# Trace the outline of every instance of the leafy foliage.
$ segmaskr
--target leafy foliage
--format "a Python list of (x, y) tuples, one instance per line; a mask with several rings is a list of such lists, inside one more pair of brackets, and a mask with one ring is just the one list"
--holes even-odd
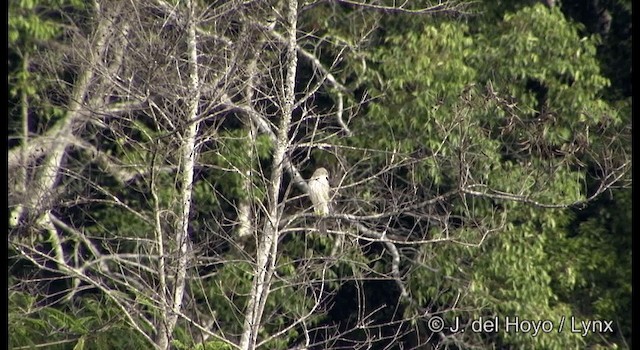
[(79, 304), (70, 309), (62, 309), (47, 306), (43, 307), (38, 305), (37, 297), (29, 294), (15, 292), (9, 294), (9, 302), (11, 306), (9, 314), (9, 341), (10, 347), (15, 348), (23, 346), (35, 346), (46, 344), (49, 349), (68, 349), (71, 344), (74, 349), (108, 349), (126, 347), (144, 347), (147, 341), (128, 325), (121, 312), (111, 303), (106, 299), (97, 299), (90, 296), (84, 297)]
[[(91, 348), (146, 348), (165, 321), (159, 299), (176, 291), (174, 275), (164, 280), (160, 272), (173, 271), (185, 252), (174, 234), (184, 226), (180, 211), (189, 204), (187, 285), (171, 345), (178, 349), (229, 349), (243, 331), (258, 267), (259, 248), (269, 225), (276, 223), (283, 232), (267, 260), (272, 266), (258, 339), (269, 349), (293, 348), (310, 338), (325, 347), (362, 345), (383, 348), (402, 340), (408, 346), (441, 345), (486, 348), (566, 348), (631, 346), (630, 190), (609, 190), (613, 197), (592, 202), (591, 194), (615, 183), (611, 175), (628, 164), (631, 101), (624, 80), (626, 66), (616, 67), (613, 42), (630, 43), (620, 23), (609, 37), (569, 18), (568, 4), (551, 8), (527, 2), (476, 4), (474, 17), (418, 16), (380, 5), (328, 2), (300, 5), (296, 97), (286, 156), (296, 167), (325, 166), (334, 174), (335, 214), (326, 221), (332, 234), (318, 235), (305, 198), (299, 195), (294, 171), (286, 168), (282, 186), (272, 199), (272, 160), (279, 146), (268, 132), (278, 132), (285, 55), (279, 37), (287, 23), (277, 10), (275, 30), (261, 22), (271, 10), (262, 3), (208, 5), (197, 32), (200, 75), (193, 189), (189, 197), (182, 197), (183, 138), (194, 121), (184, 119), (193, 92), (184, 84), (188, 66), (181, 2), (128, 4), (100, 39), (93, 36), (98, 22), (83, 1), (11, 1), (9, 24), (10, 152), (47, 138), (72, 135), (59, 164), (59, 177), (32, 215), (11, 231), (9, 298), (10, 347)], [(568, 318), (616, 320), (614, 334), (545, 333), (538, 336), (517, 332), (439, 334), (427, 328), (427, 315), (441, 315), (447, 323), (508, 316), (533, 321)], [(38, 187), (51, 155), (35, 143), (34, 154), (22, 180), (33, 187), (10, 191), (12, 205), (33, 205), (24, 198)], [(83, 119), (65, 124), (73, 88), (95, 54), (88, 91), (82, 92)], [(236, 237), (243, 210), (248, 210), (253, 237)], [(629, 1), (614, 1), (616, 14), (631, 14)], [(108, 43), (96, 53), (86, 48), (102, 39)], [(247, 109), (264, 117), (258, 128)], [(102, 14), (120, 11), (106, 2)], [(61, 218), (47, 227), (41, 217)], [(265, 209), (274, 202), (277, 219)], [(57, 281), (62, 291), (40, 281)], [(199, 325), (210, 324), (215, 338)], [(403, 10), (421, 8), (418, 0)]]
[[(623, 118), (600, 97), (610, 82), (601, 75), (596, 53), (597, 37), (580, 37), (581, 26), (568, 22), (559, 9), (535, 5), (505, 15), (500, 22), (473, 32), (464, 24), (444, 21), (424, 25), (420, 31), (387, 36), (371, 57), (373, 69), (368, 75), (378, 97), (369, 107), (367, 116), (357, 121), (358, 128), (370, 130), (365, 137), (349, 139), (350, 145), (398, 151), (409, 155), (432, 154), (424, 163), (411, 168), (411, 177), (430, 185), (431, 197), (444, 193), (452, 183), (458, 183), (456, 158), (460, 153), (473, 156), (466, 169), (481, 179), (482, 184), (505, 193), (523, 192), (528, 199), (545, 203), (573, 203), (586, 197), (584, 164), (578, 159), (585, 156), (578, 151), (573, 158), (558, 158), (557, 154), (566, 153), (584, 138), (593, 143), (603, 142), (604, 136), (587, 135), (590, 128), (602, 128), (620, 124)], [(446, 313), (449, 323), (457, 316), (467, 320), (509, 315), (529, 320), (552, 320), (556, 325), (562, 317), (582, 314), (571, 309), (576, 299), (560, 298), (565, 292), (557, 289), (553, 278), (565, 279), (556, 273), (581, 266), (595, 266), (573, 261), (564, 263), (561, 271), (555, 262), (575, 253), (598, 265), (589, 253), (562, 243), (572, 217), (565, 211), (541, 209), (521, 204), (475, 198), (462, 198), (452, 203), (461, 216), (469, 210), (474, 217), (493, 217), (504, 230), (487, 238), (479, 248), (444, 243), (423, 248), (421, 261), (425, 266), (411, 270), (409, 284), (416, 301), (435, 310), (451, 308), (459, 300), (458, 308), (468, 310)], [(554, 348), (581, 347), (587, 344), (580, 336), (567, 332), (532, 337), (528, 334), (499, 332), (491, 341), (504, 346)], [(457, 241), (478, 242), (483, 234), (468, 228), (456, 231)], [(514, 112), (532, 119), (516, 121), (512, 130)], [(497, 93), (510, 100), (491, 99)], [(435, 229), (432, 239), (444, 238)], [(384, 158), (379, 158), (377, 168), (384, 167)], [(487, 84), (488, 91), (472, 85)], [(476, 342), (484, 342), (483, 338), (470, 336)], [(559, 245), (567, 249), (560, 253), (556, 249)], [(460, 93), (465, 101), (455, 102)]]

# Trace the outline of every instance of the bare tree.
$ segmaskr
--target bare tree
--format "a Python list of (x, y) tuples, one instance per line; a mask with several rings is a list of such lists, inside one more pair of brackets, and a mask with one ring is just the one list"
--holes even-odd
[[(468, 111), (482, 99), (512, 113), (512, 120), (500, 130), (508, 138), (514, 124), (529, 126), (492, 85), (478, 90), (485, 94), (471, 98), (463, 95), (449, 123), (436, 126), (443, 135), (457, 135), (459, 153), (453, 157), (439, 149), (409, 153), (391, 149), (363, 149), (338, 141), (357, 134), (351, 123), (363, 105), (336, 75), (336, 67), (347, 54), (357, 55), (358, 44), (320, 39), (299, 30), (298, 18), (324, 1), (300, 5), (296, 0), (227, 2), (205, 6), (194, 0), (176, 4), (162, 0), (137, 2), (95, 2), (85, 20), (70, 24), (72, 38), (65, 67), (76, 73), (62, 105), (67, 113), (49, 128), (9, 151), (9, 172), (13, 176), (10, 245), (22, 259), (68, 283), (59, 294), (72, 301), (85, 289), (105, 296), (119, 308), (129, 325), (157, 349), (171, 349), (177, 328), (186, 329), (201, 343), (213, 339), (239, 349), (267, 348), (284, 338), (294, 348), (332, 348), (348, 338), (353, 348), (365, 348), (380, 340), (393, 341), (415, 332), (415, 347), (428, 343), (463, 342), (461, 336), (428, 331), (420, 321), (456, 307), (457, 300), (450, 305), (427, 307), (415, 299), (408, 282), (412, 269), (428, 265), (430, 251), (422, 248), (444, 243), (480, 247), (487, 237), (502, 230), (506, 211), (495, 209), (481, 216), (472, 208), (476, 199), (501, 200), (551, 208), (567, 208), (593, 199), (615, 184), (628, 173), (629, 163), (608, 158), (601, 164), (602, 185), (585, 199), (561, 204), (535, 197), (536, 189), (553, 180), (550, 174), (539, 175), (541, 182), (506, 191), (483, 180), (487, 159), (475, 152)], [(331, 159), (334, 211), (325, 218), (330, 234), (321, 236), (316, 230), (306, 181), (318, 152)], [(358, 316), (346, 329), (320, 321), (340, 287), (350, 283), (356, 289)], [(371, 309), (362, 290), (364, 280), (391, 281), (397, 290), (396, 313), (381, 325), (374, 320), (383, 307)], [(392, 13), (419, 15), (463, 11), (461, 4), (445, 3), (422, 9), (343, 0), (330, 4), (382, 15)], [(448, 187), (401, 175), (428, 163), (452, 173)], [(321, 93), (329, 95), (331, 108), (324, 110), (314, 99)], [(331, 45), (335, 54), (328, 61), (322, 45)], [(46, 233), (49, 247), (42, 247), (40, 235)], [(55, 75), (56, 67), (51, 73), (63, 87), (69, 83)], [(362, 42), (376, 28), (364, 28)], [(363, 262), (367, 255), (383, 269)], [(234, 274), (239, 282), (224, 279), (225, 273)], [(357, 341), (349, 337), (358, 331), (363, 333)], [(524, 167), (533, 176), (536, 170)]]

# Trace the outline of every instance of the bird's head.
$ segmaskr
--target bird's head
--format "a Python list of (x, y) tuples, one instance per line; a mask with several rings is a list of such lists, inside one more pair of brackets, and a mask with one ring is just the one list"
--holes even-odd
[(324, 167), (320, 167), (315, 170), (311, 178), (312, 180), (315, 179), (328, 178), (329, 174), (327, 170)]

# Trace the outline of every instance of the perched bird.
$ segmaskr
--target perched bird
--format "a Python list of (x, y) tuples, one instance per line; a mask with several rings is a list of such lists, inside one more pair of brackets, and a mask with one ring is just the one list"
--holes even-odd
[(313, 204), (315, 214), (319, 216), (325, 216), (329, 214), (330, 190), (330, 185), (328, 179), (328, 172), (325, 168), (321, 167), (317, 168), (309, 180), (309, 196)]

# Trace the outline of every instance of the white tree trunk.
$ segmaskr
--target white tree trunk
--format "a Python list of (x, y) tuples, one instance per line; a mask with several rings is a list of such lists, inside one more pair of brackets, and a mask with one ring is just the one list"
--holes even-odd
[(193, 184), (194, 169), (197, 158), (196, 141), (198, 126), (197, 118), (198, 114), (198, 105), (200, 97), (199, 82), (195, 10), (195, 4), (188, 0), (187, 5), (189, 12), (187, 28), (187, 40), (189, 68), (189, 90), (191, 94), (188, 99), (186, 127), (181, 142), (181, 159), (179, 169), (181, 197), (178, 221), (180, 225), (176, 228), (175, 239), (177, 246), (174, 265), (165, 267), (161, 273), (169, 275), (170, 271), (174, 281), (173, 290), (162, 292), (171, 294), (165, 300), (171, 304), (164, 306), (166, 319), (162, 320), (164, 324), (158, 331), (156, 343), (160, 349), (170, 349), (170, 340), (182, 308), (182, 304), (185, 291), (185, 284), (190, 246), (189, 242), (190, 238), (188, 233)]
[(275, 269), (278, 249), (277, 245), (279, 233), (278, 223), (280, 218), (281, 212), (278, 200), (283, 172), (283, 165), (289, 145), (289, 139), (288, 135), (291, 124), (292, 112), (295, 101), (295, 77), (297, 65), (296, 44), (297, 16), (297, 0), (288, 0), (286, 29), (287, 33), (287, 50), (283, 66), (286, 70), (283, 101), (281, 105), (282, 117), (277, 133), (277, 137), (272, 164), (273, 168), (271, 176), (267, 207), (267, 217), (262, 235), (259, 241), (257, 252), (257, 265), (250, 295), (245, 313), (245, 318), (240, 346), (241, 349), (248, 350), (255, 349), (263, 312), (270, 290), (271, 277)]
[[(96, 39), (87, 63), (83, 68), (75, 83), (66, 114), (62, 120), (52, 128), (51, 137), (46, 144), (41, 146), (42, 153), (46, 155), (40, 171), (35, 177), (35, 183), (29, 188), (29, 192), (25, 194), (26, 209), (22, 204), (15, 207), (10, 216), (15, 223), (24, 214), (25, 210), (38, 213), (37, 221), (48, 220), (41, 210), (46, 206), (47, 199), (54, 189), (69, 141), (73, 138), (73, 129), (82, 117), (83, 106), (89, 86), (94, 76), (94, 68), (101, 59), (109, 29), (110, 21), (103, 13), (97, 13), (96, 17), (100, 19), (94, 36)], [(30, 159), (28, 155), (29, 147), (26, 143), (16, 155), (22, 160), (21, 167), (27, 168)], [(50, 222), (45, 222), (45, 226), (49, 226)]]
[[(257, 137), (257, 129), (254, 121), (248, 115), (245, 122), (245, 127), (248, 147), (246, 156), (247, 162), (241, 169), (243, 171), (242, 178), (242, 187), (244, 191), (244, 196), (238, 206), (238, 217), (239, 227), (237, 232), (238, 244), (244, 245), (245, 239), (254, 232), (253, 215), (253, 194), (254, 158), (256, 155), (255, 148)], [(248, 78), (248, 82), (245, 91), (245, 98), (247, 105), (253, 106), (254, 90), (258, 83), (257, 74), (257, 57), (255, 57), (247, 64)], [(255, 56), (259, 56), (260, 52), (256, 52)]]

